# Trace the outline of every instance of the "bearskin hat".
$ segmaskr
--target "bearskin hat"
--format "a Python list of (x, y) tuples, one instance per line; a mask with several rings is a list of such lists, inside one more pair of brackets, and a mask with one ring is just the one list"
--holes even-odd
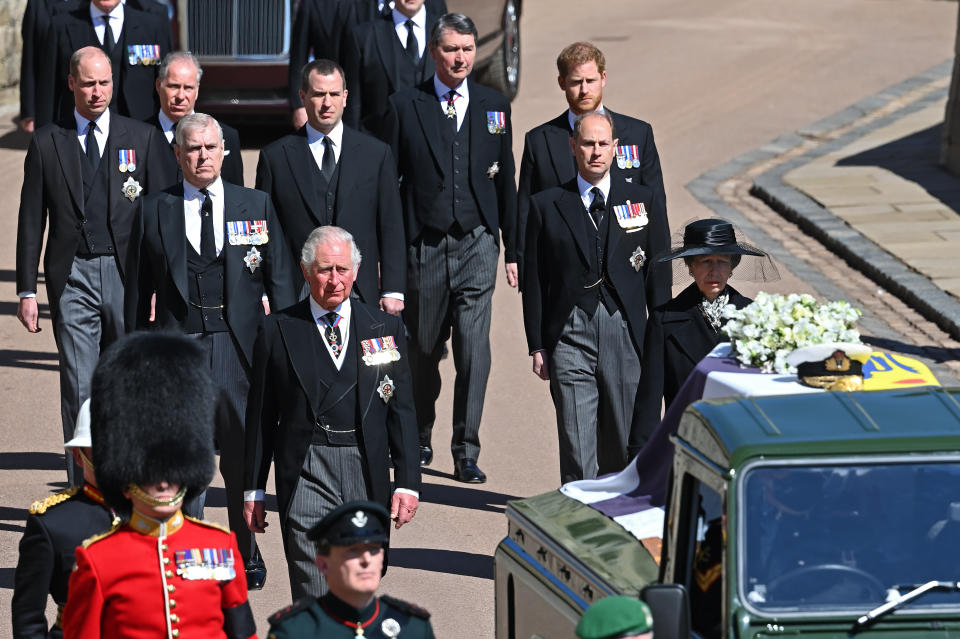
[(108, 503), (123, 517), (131, 515), (132, 503), (122, 495), (129, 484), (145, 485), (163, 481), (178, 484), (187, 490), (187, 499), (202, 492), (212, 480), (215, 466), (213, 443), (214, 418), (218, 393), (200, 347), (181, 335), (139, 332), (123, 337), (104, 352), (93, 374), (91, 389), (91, 432), (96, 479)]

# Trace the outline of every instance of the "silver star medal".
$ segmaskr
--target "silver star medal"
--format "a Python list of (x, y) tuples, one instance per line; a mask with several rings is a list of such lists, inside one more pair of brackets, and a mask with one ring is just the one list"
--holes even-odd
[(498, 174), (500, 169), (498, 161), (494, 161), (491, 165), (487, 170), (487, 177), (492, 180)]
[(385, 376), (376, 390), (386, 404), (393, 395), (395, 388), (392, 381), (388, 375)]
[(396, 638), (400, 633), (401, 627), (398, 621), (392, 618), (386, 618), (381, 625), (381, 630), (384, 635), (389, 638)]
[(253, 274), (258, 266), (259, 267), (262, 262), (262, 256), (256, 247), (251, 247), (244, 259), (245, 264)]
[(141, 185), (131, 175), (122, 185), (122, 191), (125, 197), (133, 203), (142, 191)]
[(645, 254), (642, 248), (638, 246), (629, 259), (631, 265), (638, 273), (643, 266), (645, 262), (646, 258)]

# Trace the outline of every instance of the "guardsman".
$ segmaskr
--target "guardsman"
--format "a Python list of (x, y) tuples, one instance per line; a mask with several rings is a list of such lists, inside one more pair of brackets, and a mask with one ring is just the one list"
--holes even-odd
[[(84, 484), (80, 487), (74, 486), (34, 502), (30, 507), (25, 530), (19, 546), (19, 558), (14, 577), (14, 591), (11, 605), (14, 639), (21, 639), (62, 636), (60, 615), (67, 598), (67, 587), (74, 561), (74, 549), (87, 538), (108, 530), (116, 518), (97, 487), (93, 464), (90, 431), (89, 399), (81, 406), (74, 437), (64, 445), (83, 472)], [(58, 606), (58, 619), (49, 630), (45, 613), (48, 593)]]
[(647, 604), (639, 600), (626, 596), (611, 596), (600, 600), (590, 606), (583, 615), (575, 630), (578, 639), (654, 639), (652, 614)]
[(209, 375), (200, 346), (184, 337), (166, 333), (139, 333), (123, 338), (105, 352), (93, 375), (91, 395), (91, 429), (96, 477), (106, 500), (125, 521), (86, 541), (76, 552), (76, 565), (69, 583), (69, 595), (62, 619), (65, 639), (166, 637), (247, 638), (255, 636), (255, 625), (247, 600), (247, 585), (235, 537), (226, 528), (184, 516), (179, 508), (184, 499), (206, 489), (214, 471), (213, 424), (219, 390)]
[(375, 596), (380, 584), (389, 537), (390, 516), (382, 505), (367, 501), (356, 501), (343, 504), (331, 512), (308, 533), (317, 546), (316, 564), (324, 575), (331, 590), (318, 599), (303, 599), (271, 616), (269, 639), (304, 638), (401, 637), (405, 639), (434, 638), (428, 612), (412, 604), (387, 596)]

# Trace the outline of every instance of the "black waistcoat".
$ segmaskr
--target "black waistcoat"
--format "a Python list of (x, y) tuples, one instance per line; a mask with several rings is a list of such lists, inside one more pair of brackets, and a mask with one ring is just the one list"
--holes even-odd
[(225, 284), (224, 251), (214, 261), (204, 260), (189, 241), (187, 242), (187, 256), (189, 297), (188, 310), (184, 329), (184, 333), (224, 332), (229, 330), (225, 317)]
[[(314, 429), (313, 443), (332, 445), (357, 445), (356, 430), (360, 422), (356, 387), (358, 375), (357, 352), (358, 345), (355, 333), (351, 332), (343, 357), (342, 367), (338, 370), (333, 362), (318, 330), (315, 335), (319, 343), (315, 349), (318, 354), (317, 362), (322, 378), (330, 384), (322, 403), (323, 410)], [(342, 431), (354, 431), (349, 434)]]
[(322, 203), (323, 217), (320, 221), (320, 225), (332, 225), (334, 217), (337, 187), (340, 177), (340, 165), (338, 161), (334, 173), (328, 184), (324, 179), (316, 160), (310, 163), (315, 196), (318, 202)]
[(103, 153), (95, 173), (84, 155), (81, 155), (81, 162), (84, 196), (84, 208), (81, 231), (83, 236), (83, 241), (78, 246), (77, 252), (81, 254), (113, 254), (115, 251), (108, 224), (108, 209), (109, 205), (108, 182), (108, 173), (110, 164), (108, 155), (109, 147)]
[(470, 138), (469, 134), (472, 108), (468, 105), (464, 120), (455, 135), (449, 120), (444, 117), (440, 124), (442, 147), (451, 150), (445, 161), (443, 187), (423, 224), (441, 232), (468, 232), (482, 224), (478, 205), (470, 184)]
[(588, 274), (584, 279), (586, 285), (599, 283), (589, 288), (584, 288), (576, 304), (592, 318), (601, 300), (611, 314), (618, 309), (618, 300), (613, 289), (608, 283), (606, 249), (611, 213), (608, 206), (603, 215), (598, 229), (594, 228), (593, 224), (587, 223), (588, 229), (594, 233), (590, 245), (590, 261)]
[(125, 97), (120, 89), (122, 85), (122, 80), (124, 65), (128, 64), (126, 52), (126, 38), (127, 30), (125, 24), (116, 43), (112, 51), (108, 56), (111, 60), (113, 81), (113, 104), (116, 111), (122, 114), (127, 114), (130, 112)]

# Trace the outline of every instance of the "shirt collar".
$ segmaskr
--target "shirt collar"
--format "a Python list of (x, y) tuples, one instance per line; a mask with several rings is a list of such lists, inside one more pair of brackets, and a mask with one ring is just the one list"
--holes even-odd
[[(351, 306), (349, 297), (339, 305), (332, 311), (341, 316), (343, 322), (349, 322), (351, 315)], [(321, 318), (331, 311), (325, 309), (313, 299), (312, 295), (308, 296), (312, 314), (315, 319)]]
[(158, 113), (158, 117), (163, 133), (170, 132), (176, 123), (171, 119), (161, 110)]
[[(107, 132), (109, 130), (110, 118), (110, 109), (108, 108), (98, 117), (94, 121), (98, 129), (103, 132)], [(74, 112), (75, 120), (77, 124), (77, 129), (79, 133), (86, 133), (89, 121), (86, 117), (80, 114), (75, 107)]]
[(141, 534), (156, 537), (166, 537), (175, 533), (183, 526), (184, 518), (181, 511), (179, 510), (166, 520), (158, 520), (144, 516), (134, 509), (129, 522), (129, 526), (135, 531)]
[[(207, 190), (215, 200), (223, 198), (223, 184), (219, 175), (213, 183), (206, 187)], [(184, 197), (187, 200), (198, 199), (200, 189), (185, 180), (183, 181)]]
[(578, 173), (577, 178), (577, 185), (581, 198), (591, 202), (592, 198), (591, 189), (595, 187), (600, 189), (604, 197), (604, 201), (608, 203), (611, 182), (609, 170), (599, 184), (595, 185), (591, 184), (585, 180)]
[(457, 87), (449, 87), (439, 80), (438, 76), (434, 73), (433, 80), (434, 86), (437, 97), (442, 101), (446, 101), (446, 95), (450, 90), (452, 88), (462, 97), (460, 99), (469, 100), (469, 92), (468, 83), (465, 78)]
[[(417, 26), (425, 30), (426, 22), (426, 10), (425, 5), (421, 5), (420, 9), (414, 16), (410, 18), (414, 23)], [(392, 15), (394, 26), (397, 27), (405, 23), (408, 18), (394, 8), (392, 10)]]
[(329, 137), (334, 146), (340, 148), (341, 146), (344, 126), (341, 119), (334, 127), (329, 134), (325, 134), (312, 127), (308, 122), (306, 125), (306, 129), (308, 144), (312, 145), (320, 141), (325, 137)]
[[(102, 24), (102, 16), (109, 15), (97, 7), (91, 2), (89, 8), (91, 19), (94, 25)], [(120, 1), (109, 13), (111, 20), (120, 19), (124, 19), (124, 3)]]
[[(571, 110), (568, 107), (568, 121), (571, 132), (573, 130), (575, 121), (578, 116)], [(604, 112), (604, 107), (602, 103), (596, 110), (596, 112), (600, 113)]]

